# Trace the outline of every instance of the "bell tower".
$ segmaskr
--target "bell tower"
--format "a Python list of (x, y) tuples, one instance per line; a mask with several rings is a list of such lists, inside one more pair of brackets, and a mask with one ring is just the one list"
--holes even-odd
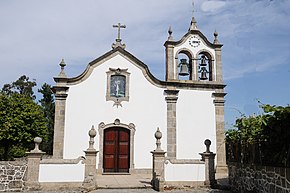
[[(212, 100), (208, 100), (209, 105), (214, 105), (214, 115), (209, 114), (205, 116), (214, 116), (214, 120), (215, 122), (211, 129), (215, 129), (216, 155), (216, 174), (227, 174), (226, 156), (224, 138), (224, 97), (226, 94), (224, 91), (225, 84), (224, 86), (222, 75), (221, 49), (223, 45), (218, 42), (218, 33), (214, 31), (214, 39), (212, 43), (204, 36), (198, 28), (196, 20), (193, 16), (187, 33), (178, 41), (173, 40), (172, 31), (171, 27), (169, 27), (168, 34), (168, 38), (164, 45), (166, 54), (166, 75), (165, 79), (168, 85), (175, 85), (165, 91), (168, 111), (167, 132), (168, 130), (167, 145), (167, 157), (171, 159), (176, 159), (176, 133), (178, 129), (176, 128), (177, 104), (179, 101), (179, 96), (182, 91), (188, 89), (201, 93), (205, 91), (213, 92), (211, 96)], [(197, 100), (196, 98), (192, 97), (191, 100)]]
[(170, 26), (168, 33), (169, 35), (167, 40), (164, 45), (166, 49), (166, 81), (180, 81), (201, 82), (199, 81), (208, 82), (222, 82), (221, 54), (221, 50), (222, 44), (220, 44), (217, 38), (218, 34), (214, 31), (214, 39), (213, 43), (209, 42), (207, 38), (201, 33), (197, 26), (197, 22), (193, 16), (192, 18), (188, 32), (178, 41), (174, 41), (172, 35), (172, 30)]

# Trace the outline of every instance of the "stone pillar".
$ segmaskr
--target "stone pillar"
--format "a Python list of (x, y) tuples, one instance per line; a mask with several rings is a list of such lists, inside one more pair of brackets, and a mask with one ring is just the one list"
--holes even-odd
[(64, 141), (64, 136), (65, 116), (65, 108), (67, 95), (66, 92), (68, 91), (69, 87), (66, 86), (67, 82), (67, 78), (64, 72), (64, 66), (66, 65), (63, 60), (60, 64), (61, 68), (61, 70), (60, 74), (56, 77), (54, 77), (56, 84), (52, 89), (55, 95), (55, 112), (54, 127), (54, 131), (53, 152), (53, 157), (56, 159), (62, 159), (63, 157)]
[(85, 159), (85, 176), (83, 186), (86, 190), (90, 191), (95, 189), (96, 187), (96, 157), (98, 152), (94, 147), (94, 138), (96, 135), (96, 131), (94, 128), (94, 126), (92, 126), (92, 127), (88, 134), (89, 134), (90, 138), (89, 143), (89, 148), (83, 152), (85, 152), (86, 161)]
[(164, 191), (164, 186), (165, 182), (164, 175), (165, 154), (167, 152), (164, 152), (161, 148), (161, 144), (160, 140), (162, 136), (162, 134), (159, 129), (158, 127), (156, 133), (155, 131), (156, 144), (157, 148), (153, 151), (151, 151), (153, 159), (153, 163), (152, 178), (151, 183), (154, 190), (159, 191)]
[(192, 68), (191, 77), (192, 75), (191, 79), (195, 81), (199, 80), (198, 79), (198, 60), (197, 60), (193, 58), (191, 59), (192, 63)]
[(216, 128), (216, 144), (217, 162), (216, 171), (219, 176), (225, 176), (228, 174), (228, 170), (226, 162), (226, 158), (225, 139), (224, 118), (224, 102), (225, 104), (224, 96), (227, 94), (222, 91), (215, 93), (213, 93), (214, 98), (215, 96), (214, 102), (215, 108)]
[(216, 65), (216, 81), (219, 82), (223, 82), (222, 74), (222, 70), (221, 55), (221, 47), (219, 48), (215, 48)]
[(176, 105), (178, 97), (179, 90), (166, 90), (164, 91), (166, 96), (165, 99), (167, 103), (167, 156), (170, 160), (170, 158), (175, 159), (176, 157)]
[(206, 139), (204, 143), (206, 146), (206, 151), (199, 154), (202, 156), (202, 160), (205, 161), (205, 178), (204, 185), (210, 187), (212, 187), (216, 185), (217, 183), (215, 179), (215, 171), (214, 164), (215, 155), (217, 155), (210, 151), (210, 149), (211, 141), (208, 139)]
[(222, 73), (222, 47), (223, 45), (219, 43), (218, 38), (217, 39), (218, 35), (218, 34), (215, 30), (214, 34), (214, 38), (215, 36), (214, 42), (213, 42), (215, 46), (215, 55), (216, 71), (216, 81), (219, 82), (223, 82)]
[(40, 188), (39, 179), (39, 170), (40, 162), (42, 155), (46, 152), (41, 152), (43, 151), (39, 150), (39, 145), (42, 141), (43, 140), (39, 137), (35, 137), (37, 138), (34, 138), (35, 146), (34, 150), (30, 150), (32, 151), (26, 153), (27, 155), (28, 160), (27, 167), (27, 173), (26, 177), (25, 188), (29, 190), (37, 190)]
[(171, 40), (167, 40), (169, 41), (166, 41), (164, 45), (166, 49), (165, 51), (166, 53), (166, 81), (168, 81), (176, 79), (176, 74), (175, 70), (176, 68), (174, 64), (175, 59), (174, 52), (174, 47), (171, 43)]

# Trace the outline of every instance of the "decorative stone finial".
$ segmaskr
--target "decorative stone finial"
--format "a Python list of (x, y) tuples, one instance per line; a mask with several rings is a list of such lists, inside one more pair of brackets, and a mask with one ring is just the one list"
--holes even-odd
[(90, 137), (89, 143), (89, 147), (88, 150), (95, 150), (94, 147), (94, 138), (96, 135), (97, 134), (95, 129), (93, 125), (92, 127), (89, 131), (88, 133)]
[(170, 26), (168, 30), (168, 35), (169, 33), (168, 39), (169, 41), (173, 40), (172, 34), (173, 32), (171, 26)]
[(195, 30), (199, 28), (197, 28), (197, 23), (193, 15), (192, 18), (190, 26), (189, 31), (191, 30)]
[(126, 45), (121, 43), (121, 38), (120, 31), (121, 33), (121, 28), (126, 28), (126, 25), (121, 25), (119, 22), (117, 25), (113, 25), (113, 28), (118, 28), (118, 33), (116, 41), (117, 42), (112, 44), (112, 48), (114, 49), (118, 47), (120, 47), (124, 49), (125, 49)]
[(219, 44), (219, 42), (217, 38), (218, 37), (218, 33), (215, 29), (214, 36), (215, 38), (213, 43), (215, 44)]
[(205, 146), (206, 144), (206, 149), (205, 153), (210, 153), (210, 149), (211, 141), (208, 139), (207, 138), (204, 142)]
[(96, 135), (96, 131), (93, 125), (92, 127), (88, 134), (89, 134), (90, 137), (94, 138)]
[(113, 43), (112, 46), (113, 50), (114, 49), (118, 47), (122, 47), (120, 48), (124, 49), (126, 48), (126, 45), (121, 43), (121, 39), (116, 39), (116, 43)]
[(156, 145), (157, 146), (156, 149), (157, 151), (161, 151), (162, 150), (161, 147), (161, 143), (160, 139), (162, 138), (162, 134), (159, 129), (159, 128), (158, 126), (156, 133), (155, 131)]
[(120, 123), (120, 119), (115, 119), (114, 124), (116, 125), (120, 125), (121, 121)]
[(37, 152), (42, 152), (39, 148), (40, 143), (42, 142), (42, 138), (38, 137), (36, 137), (34, 138), (35, 148), (30, 152), (34, 152), (32, 153)]
[(61, 71), (59, 75), (57, 76), (60, 77), (67, 77), (64, 71), (64, 68), (66, 65), (64, 61), (64, 59), (62, 59), (60, 64), (59, 64), (61, 68)]

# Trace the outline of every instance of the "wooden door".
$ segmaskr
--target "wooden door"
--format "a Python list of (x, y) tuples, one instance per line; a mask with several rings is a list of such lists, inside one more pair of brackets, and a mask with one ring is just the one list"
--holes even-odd
[(112, 127), (114, 128), (105, 129), (104, 134), (104, 154), (103, 152), (104, 161), (103, 159), (104, 172), (129, 172), (130, 156), (130, 131), (127, 129), (122, 128), (118, 127)]

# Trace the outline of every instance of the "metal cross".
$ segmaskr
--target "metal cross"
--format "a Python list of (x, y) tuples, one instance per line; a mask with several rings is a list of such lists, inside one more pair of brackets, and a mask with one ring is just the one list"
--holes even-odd
[(118, 28), (118, 35), (117, 39), (120, 39), (120, 29), (122, 28), (126, 28), (126, 25), (121, 25), (119, 22), (117, 25), (113, 25), (114, 28)]

